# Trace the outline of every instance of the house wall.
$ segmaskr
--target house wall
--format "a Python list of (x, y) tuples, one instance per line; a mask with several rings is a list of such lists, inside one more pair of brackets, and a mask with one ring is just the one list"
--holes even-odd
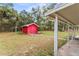
[(26, 26), (22, 28), (22, 32), (25, 33), (27, 33), (27, 27)]
[(30, 34), (36, 34), (38, 31), (38, 27), (37, 26), (33, 24), (33, 25), (28, 26), (27, 29), (27, 33)]

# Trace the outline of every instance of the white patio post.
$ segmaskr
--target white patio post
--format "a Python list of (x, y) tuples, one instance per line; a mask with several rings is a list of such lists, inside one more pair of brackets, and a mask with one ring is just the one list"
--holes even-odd
[(54, 56), (57, 56), (58, 54), (58, 19), (57, 15), (55, 15), (54, 26)]
[(77, 29), (76, 24), (75, 27), (75, 34), (76, 36)]
[(76, 26), (76, 33), (77, 31), (77, 24)]
[(79, 25), (78, 27), (78, 32), (79, 30)]
[(76, 32), (76, 25), (75, 27), (75, 34)]
[(78, 24), (77, 26), (77, 33), (78, 31)]
[(78, 31), (78, 24), (77, 26), (77, 33)]
[(74, 40), (75, 33), (74, 29), (74, 25), (72, 25), (72, 40)]
[(64, 33), (64, 22), (63, 24), (63, 29), (62, 27)]
[(78, 33), (79, 31), (79, 25), (78, 27)]
[(79, 24), (78, 26), (78, 33), (79, 31)]
[(77, 26), (77, 33), (78, 31), (78, 24)]
[(76, 27), (75, 35), (77, 35), (77, 24)]
[[(73, 34), (75, 38), (75, 24), (73, 28)], [(73, 37), (73, 39), (74, 39), (74, 38)]]
[(68, 34), (68, 42), (70, 38), (70, 25), (68, 23), (67, 27), (68, 25), (68, 32), (67, 30)]

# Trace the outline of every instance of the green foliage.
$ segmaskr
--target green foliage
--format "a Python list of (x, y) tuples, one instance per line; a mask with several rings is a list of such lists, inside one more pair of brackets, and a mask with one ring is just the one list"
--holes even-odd
[[(17, 11), (13, 9), (13, 4), (6, 3), (2, 3), (1, 5), (0, 3), (0, 23), (1, 21), (0, 27), (0, 31), (9, 31), (13, 31), (15, 26), (16, 20)], [(5, 28), (5, 26), (6, 26), (6, 27)], [(4, 29), (5, 29), (6, 30), (4, 30)]]
[[(48, 6), (44, 6), (42, 7), (38, 6), (37, 8), (32, 8), (31, 12), (27, 12), (26, 10), (23, 10), (18, 13), (13, 7), (13, 4), (11, 3), (0, 3), (0, 29), (1, 27), (0, 31), (5, 31), (4, 29), (7, 27), (8, 29), (6, 31), (15, 31), (13, 30), (17, 31), (17, 29), (20, 30), (21, 26), (35, 22), (36, 23), (40, 26), (39, 29), (41, 31), (48, 30), (52, 30), (50, 31), (54, 30), (54, 22), (52, 21), (53, 19), (46, 17), (45, 14), (48, 10), (53, 9), (56, 3), (52, 4), (48, 4)], [(59, 31), (66, 31), (64, 29), (68, 30), (67, 29), (67, 24), (65, 24), (61, 22), (60, 21), (58, 26), (59, 26), (58, 30), (59, 28)], [(5, 27), (6, 24), (8, 26)], [(50, 7), (53, 6), (53, 8)], [(72, 29), (71, 26), (70, 28)], [(10, 28), (12, 29), (9, 29)]]
[(48, 21), (46, 25), (47, 25), (47, 30), (53, 30), (54, 24), (54, 22), (50, 21)]

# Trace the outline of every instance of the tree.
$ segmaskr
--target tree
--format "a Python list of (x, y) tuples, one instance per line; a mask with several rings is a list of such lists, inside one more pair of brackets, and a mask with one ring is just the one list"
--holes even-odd
[[(5, 3), (7, 4), (3, 3), (5, 4), (0, 4), (0, 20), (1, 24), (0, 27), (1, 29), (0, 30), (3, 31), (13, 31), (15, 25), (17, 13), (17, 11), (13, 9), (13, 4)], [(2, 28), (3, 28), (3, 29), (2, 30)], [(6, 28), (6, 29), (5, 30), (5, 28)]]
[[(7, 30), (6, 31), (9, 31), (10, 30), (10, 31), (14, 31), (14, 30), (17, 31), (17, 29), (20, 29), (21, 26), (26, 25), (26, 24), (33, 23), (33, 22), (37, 23), (40, 26), (40, 30), (53, 30), (53, 22), (51, 21), (52, 19), (50, 17), (48, 18), (47, 16), (45, 16), (45, 14), (48, 10), (53, 9), (56, 4), (56, 3), (53, 3), (53, 4), (48, 4), (46, 6), (43, 6), (43, 7), (38, 6), (37, 8), (32, 8), (32, 10), (30, 12), (27, 12), (26, 10), (22, 10), (19, 14), (16, 10), (14, 10), (14, 8), (13, 8), (13, 4), (10, 4), (10, 3), (0, 4), (0, 23), (1, 25), (0, 25), (0, 28), (1, 28), (0, 30), (2, 29), (3, 31)], [(62, 25), (61, 24), (59, 25), (60, 26), (60, 29), (62, 28)], [(6, 27), (7, 29), (5, 29)], [(2, 29), (2, 28), (4, 28)], [(9, 29), (8, 29), (9, 28)], [(3, 30), (4, 29), (4, 30)]]
[(19, 15), (21, 20), (20, 24), (23, 24), (20, 26), (31, 23), (32, 22), (33, 22), (31, 13), (28, 12), (24, 10), (22, 10)]

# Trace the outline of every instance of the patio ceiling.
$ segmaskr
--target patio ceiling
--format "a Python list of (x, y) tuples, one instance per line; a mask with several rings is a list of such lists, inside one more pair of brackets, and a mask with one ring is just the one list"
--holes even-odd
[(46, 16), (50, 16), (54, 17), (56, 13), (59, 17), (59, 20), (67, 21), (72, 23), (73, 24), (79, 25), (79, 3), (71, 4), (73, 3), (69, 3), (57, 9), (51, 10), (46, 13)]

